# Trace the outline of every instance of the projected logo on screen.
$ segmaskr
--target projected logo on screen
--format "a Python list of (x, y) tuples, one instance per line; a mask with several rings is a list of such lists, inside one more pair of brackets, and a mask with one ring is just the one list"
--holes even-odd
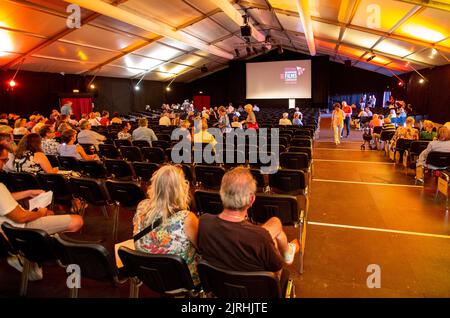
[(300, 76), (304, 73), (305, 69), (306, 68), (298, 67), (286, 67), (285, 69), (284, 67), (284, 72), (280, 74), (280, 79), (285, 81), (284, 82), (287, 84), (296, 84), (299, 76)]

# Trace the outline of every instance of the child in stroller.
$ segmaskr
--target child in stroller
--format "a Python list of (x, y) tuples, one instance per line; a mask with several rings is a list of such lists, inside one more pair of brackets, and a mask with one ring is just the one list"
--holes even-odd
[(361, 146), (361, 150), (365, 150), (366, 144), (366, 142), (368, 146), (371, 150), (373, 149), (371, 144), (373, 139), (372, 132), (371, 128), (370, 127), (369, 122), (365, 122), (363, 128), (362, 127), (363, 132), (363, 136), (362, 134), (363, 139), (363, 143)]

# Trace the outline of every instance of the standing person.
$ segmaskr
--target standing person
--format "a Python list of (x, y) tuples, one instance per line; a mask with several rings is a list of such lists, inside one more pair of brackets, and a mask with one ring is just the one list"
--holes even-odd
[[(350, 133), (350, 127), (352, 112), (352, 107), (348, 105), (344, 100), (342, 103), (342, 109), (345, 115), (344, 120), (344, 122), (346, 130), (346, 134), (345, 138), (348, 138)], [(343, 133), (342, 131), (341, 137), (343, 137)]]
[(231, 127), (229, 117), (224, 106), (220, 106), (218, 110), (219, 115), (218, 126), (222, 131), (223, 132), (229, 132)]
[(331, 123), (334, 133), (334, 141), (337, 146), (341, 143), (340, 140), (341, 132), (343, 128), (344, 117), (345, 115), (341, 108), (341, 106), (339, 103), (335, 103), (334, 106), (334, 110), (332, 114), (332, 118)]
[(278, 275), (283, 291), (288, 281), (289, 273), (282, 268), (284, 264), (292, 264), (295, 254), (299, 251), (300, 245), (297, 239), (289, 242), (283, 229), (280, 219), (276, 217), (271, 218), (261, 225), (255, 225), (247, 220), (247, 211), (254, 203), (256, 196), (256, 182), (248, 168), (238, 167), (229, 171), (223, 176), (220, 189), (220, 195), (223, 207), (223, 211), (218, 215), (206, 213), (199, 218), (198, 239), (198, 247), (203, 259), (215, 266), (226, 270), (239, 271), (267, 271), (274, 272)]
[(253, 106), (250, 104), (246, 104), (244, 107), (245, 111), (247, 112), (247, 116), (246, 120), (241, 123), (245, 123), (247, 127), (247, 129), (255, 129), (257, 130), (259, 128), (258, 123), (257, 123), (255, 114), (253, 111)]
[(72, 101), (67, 101), (61, 108), (61, 115), (65, 115), (69, 117), (72, 113), (73, 112), (72, 107)]

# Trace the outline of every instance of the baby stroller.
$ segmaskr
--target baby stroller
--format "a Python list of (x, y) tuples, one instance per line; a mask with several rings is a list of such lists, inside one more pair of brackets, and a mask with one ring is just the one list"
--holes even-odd
[(368, 122), (366, 122), (363, 127), (363, 136), (362, 134), (363, 139), (363, 143), (361, 146), (361, 150), (365, 150), (366, 146), (366, 142), (368, 146), (372, 151), (372, 142), (373, 138), (371, 129)]

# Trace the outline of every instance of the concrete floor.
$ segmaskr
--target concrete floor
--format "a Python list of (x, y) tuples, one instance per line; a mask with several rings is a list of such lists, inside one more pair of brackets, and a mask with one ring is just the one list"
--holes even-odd
[[(329, 119), (322, 119), (320, 137), (315, 143), (314, 160), (314, 178), (312, 186), (309, 222), (305, 255), (304, 274), (295, 276), (297, 297), (450, 297), (450, 235), (449, 216), (442, 201), (435, 202), (432, 182), (423, 187), (415, 185), (412, 175), (406, 176), (404, 169), (391, 163), (381, 151), (360, 150), (361, 133), (353, 130), (349, 139), (344, 139), (340, 146), (334, 145), (329, 127)], [(366, 271), (369, 264), (378, 264), (381, 270), (381, 288), (369, 289), (365, 283), (369, 275)]]
[[(394, 165), (379, 151), (360, 151), (361, 132), (351, 131), (351, 137), (338, 146), (333, 145), (328, 118), (322, 118), (320, 136), (315, 142), (314, 159), (314, 178), (311, 188), (311, 199), (305, 257), (304, 272), (301, 276), (296, 270), (298, 260), (290, 268), (296, 287), (297, 297), (450, 297), (450, 236), (449, 215), (445, 213), (444, 202), (434, 202), (433, 183), (427, 183), (425, 188), (416, 186), (412, 176), (407, 176), (402, 168)], [(29, 283), (29, 297), (67, 297), (66, 276), (63, 269), (52, 265), (44, 267), (44, 281)], [(112, 251), (110, 239), (111, 219), (105, 219), (97, 209), (89, 208), (83, 233), (72, 235), (83, 240), (105, 239), (104, 245)], [(79, 297), (128, 297), (128, 284), (115, 288), (106, 284), (83, 280)], [(20, 273), (7, 265), (4, 259), (0, 261), (0, 297), (14, 297), (18, 295)], [(366, 271), (369, 264), (378, 264), (381, 269), (381, 289), (369, 289), (365, 283), (369, 275)], [(124, 240), (131, 237), (132, 212), (122, 211), (119, 239)], [(151, 291), (141, 287), (141, 297), (156, 297)], [(297, 229), (286, 228), (289, 238), (296, 236)]]

